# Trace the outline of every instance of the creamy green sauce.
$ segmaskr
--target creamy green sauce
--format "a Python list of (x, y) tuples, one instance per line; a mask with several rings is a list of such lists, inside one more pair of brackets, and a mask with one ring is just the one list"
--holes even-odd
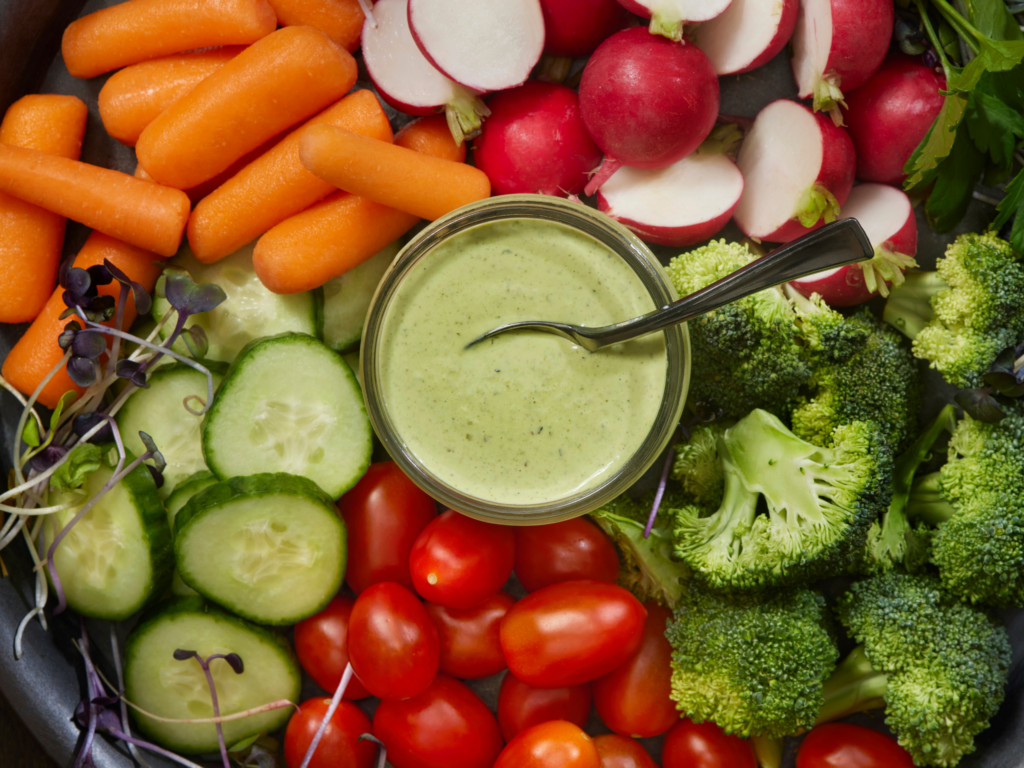
[(384, 402), (398, 434), (418, 460), (441, 480), (470, 497), (508, 504), (538, 504), (563, 499), (605, 482), (639, 449), (654, 423), (664, 394), (667, 360), (663, 334), (655, 334), (592, 354), (560, 338), (533, 332), (506, 333), (465, 350), (466, 344), (497, 325), (517, 320), (542, 319), (600, 326), (622, 321), (655, 309), (653, 301), (632, 269), (609, 249), (586, 235), (554, 222), (520, 219), (482, 224), (452, 237), (421, 259), (403, 279), (384, 320), (380, 365)]

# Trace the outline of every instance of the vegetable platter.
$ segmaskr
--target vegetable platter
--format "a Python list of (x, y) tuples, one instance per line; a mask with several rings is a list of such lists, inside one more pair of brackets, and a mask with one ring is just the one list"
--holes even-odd
[[(68, 613), (48, 618), (48, 630), (30, 621), (23, 638), (24, 657), (17, 662), (12, 655), (15, 629), (36, 602), (32, 564), (25, 549), (13, 546), (2, 553), (8, 574), (0, 580), (0, 689), (54, 761), (68, 765), (82, 734), (71, 716), (83, 692), (82, 657), (74, 643), (81, 633), (77, 618)], [(82, 161), (131, 174), (136, 168), (136, 151), (108, 136), (100, 123), (98, 95), (108, 76), (79, 79), (70, 74), (60, 53), (61, 34), (74, 19), (115, 4), (114, 0), (0, 0), (0, 111), (27, 93), (57, 93), (77, 96), (89, 107)], [(1022, 764), (1019, 745), (1024, 739), (1024, 671), (1019, 662), (1024, 653), (1024, 610), (1001, 611), (1010, 636), (1012, 659), (1005, 699), (989, 728), (976, 737), (977, 750), (958, 763), (966, 768), (1008, 768)], [(721, 112), (748, 128), (753, 117), (776, 99), (796, 99), (798, 92), (785, 49), (750, 73), (721, 76)], [(928, 225), (923, 206), (916, 207), (918, 231), (917, 262), (922, 269), (930, 269), (958, 234), (983, 231), (993, 219), (992, 198), (1000, 193), (985, 189), (954, 204), (947, 201), (965, 190), (948, 191), (961, 180), (948, 182), (946, 210), (941, 199), (928, 210), (933, 219), (953, 216), (948, 209), (964, 203), (963, 219), (949, 232), (940, 236)], [(10, 396), (0, 391), (0, 416), (5, 448), (0, 454), (0, 467), (6, 476), (14, 458), (6, 452), (12, 443), (21, 409)], [(115, 675), (107, 621), (88, 621), (93, 657), (103, 675)], [(91, 753), (96, 768), (126, 768), (135, 764), (122, 743), (98, 737)], [(931, 370), (925, 376), (925, 399), (920, 415), (922, 427), (952, 398), (952, 390)], [(494, 676), (471, 682), (470, 686), (493, 710), (501, 681)], [(77, 253), (90, 232), (81, 224), (68, 223), (63, 255)], [(760, 213), (745, 220), (746, 235), (777, 234), (778, 223)], [(27, 325), (0, 325), (0, 361), (7, 355)], [(836, 109), (831, 84), (822, 79), (811, 90), (824, 109)], [(266, 623), (288, 624), (290, 606), (275, 606), (285, 613), (247, 613)], [(665, 265), (683, 250), (679, 245), (652, 245), (652, 249)], [(323, 507), (317, 491), (300, 484), (291, 490), (314, 507)], [(620, 160), (612, 158), (588, 186), (588, 193), (610, 177)], [(491, 76), (485, 62), (475, 62), (459, 75), (463, 82), (476, 76)], [(396, 132), (410, 119), (390, 107), (384, 107)], [(745, 234), (732, 222), (718, 235), (737, 243)], [(232, 488), (236, 495), (258, 496), (262, 489), (257, 482)], [(323, 694), (312, 680), (303, 679), (302, 699)], [(791, 739), (781, 765), (787, 768), (795, 766), (795, 740)], [(593, 711), (586, 727), (593, 734), (608, 732)], [(661, 738), (642, 741), (656, 760), (661, 758)], [(657, 485), (660, 461), (640, 483), (649, 489)], [(598, 205), (615, 204), (611, 185), (599, 194)], [(870, 727), (880, 727), (880, 720), (861, 714), (852, 720)], [(358, 87), (372, 88), (361, 58)], [(131, 620), (116, 629), (118, 643), (123, 648)], [(162, 757), (146, 754), (148, 764), (161, 767), (173, 764)], [(507, 587), (518, 598), (525, 592), (515, 579)], [(634, 11), (648, 4), (630, 0), (622, 4)], [(1023, 185), (1018, 182), (1013, 203), (1020, 202)], [(443, 39), (436, 49), (439, 59), (446, 53)], [(466, 131), (473, 130), (472, 119), (463, 115)], [(791, 122), (783, 115), (778, 124), (785, 130)], [(376, 700), (362, 707), (372, 715)], [(509, 73), (499, 71), (497, 83)], [(393, 92), (390, 101), (403, 101)]]

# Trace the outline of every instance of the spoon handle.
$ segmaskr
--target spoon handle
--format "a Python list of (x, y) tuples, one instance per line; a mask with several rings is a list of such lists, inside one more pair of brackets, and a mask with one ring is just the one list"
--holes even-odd
[(855, 219), (843, 219), (806, 234), (741, 268), (712, 284), (654, 312), (615, 325), (585, 330), (600, 338), (601, 346), (618, 343), (693, 319), (753, 293), (793, 280), (826, 270), (856, 263), (872, 258), (874, 251), (864, 230)]

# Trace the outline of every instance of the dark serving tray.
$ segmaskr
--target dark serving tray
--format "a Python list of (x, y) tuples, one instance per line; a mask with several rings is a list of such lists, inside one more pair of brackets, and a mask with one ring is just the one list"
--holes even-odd
[[(68, 764), (81, 734), (70, 718), (83, 690), (82, 663), (70, 640), (79, 636), (78, 620), (69, 613), (50, 619), (48, 631), (33, 620), (24, 636), (24, 658), (15, 662), (12, 643), (18, 623), (34, 603), (34, 579), (27, 550), (17, 542), (2, 553), (11, 576), (0, 580), (0, 690), (57, 764)], [(58, 52), (64, 26), (80, 15), (114, 4), (120, 0), (0, 0), (0, 114), (15, 99), (29, 92), (65, 93), (80, 96), (90, 109), (82, 160), (131, 173), (135, 168), (135, 152), (105, 135), (97, 110), (96, 97), (106, 78), (79, 81), (69, 75)], [(1014, 648), (1014, 665), (1008, 685), (1006, 699), (990, 728), (977, 738), (978, 751), (961, 761), (963, 768), (1010, 768), (1024, 765), (1024, 669), (1018, 662), (1024, 654), (1024, 611), (1007, 611), (1004, 615)], [(755, 73), (722, 78), (722, 114), (753, 117), (760, 108), (775, 98), (796, 96), (785, 52)], [(0, 389), (0, 431), (4, 441), (0, 453), (0, 477), (6, 477), (13, 460), (9, 450), (20, 409), (14, 398)], [(92, 752), (97, 768), (129, 768), (134, 764), (121, 743), (115, 745), (101, 738)], [(921, 218), (918, 261), (928, 269), (954, 235), (936, 236)], [(98, 662), (105, 672), (112, 672), (109, 656), (109, 623), (90, 622), (89, 629)], [(924, 419), (936, 412), (951, 394), (937, 377), (929, 376)], [(976, 201), (957, 232), (983, 229), (992, 218), (991, 207)], [(25, 326), (0, 325), (0, 362), (23, 331)], [(83, 226), (69, 223), (64, 254), (76, 253), (89, 233)], [(493, 708), (499, 677), (472, 685)], [(644, 741), (657, 758), (660, 752), (660, 738)], [(173, 763), (146, 754), (148, 764), (163, 767)], [(882, 728), (880, 719), (861, 715), (857, 721)], [(675, 253), (670, 249), (655, 248), (663, 262)], [(792, 766), (795, 740), (791, 739), (785, 765)], [(304, 695), (323, 694), (312, 683), (306, 683)], [(606, 731), (592, 714), (593, 731)], [(738, 237), (736, 230), (728, 228), (721, 236)], [(117, 628), (122, 645), (127, 626)], [(389, 115), (402, 121), (391, 109)]]

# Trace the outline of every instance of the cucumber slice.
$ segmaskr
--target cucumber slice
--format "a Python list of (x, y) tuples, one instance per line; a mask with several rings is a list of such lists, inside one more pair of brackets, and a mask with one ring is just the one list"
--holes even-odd
[(245, 348), (226, 375), (202, 424), (202, 444), (208, 467), (221, 479), (276, 471), (303, 476), (316, 483), (335, 500), (356, 483), (368, 467), (372, 450), (372, 434), (360, 390), (352, 371), (342, 358), (313, 337), (301, 334), (286, 334), (254, 342)]
[[(238, 676), (224, 660), (214, 660), (210, 667), (217, 692), (220, 711), (225, 716), (283, 699), (299, 702), (301, 675), (287, 642), (275, 634), (207, 604), (200, 597), (178, 598), (159, 606), (159, 611), (144, 618), (127, 638), (125, 662), (125, 697), (150, 713), (167, 718), (186, 719), (213, 717), (212, 702), (206, 677), (195, 658), (180, 662), (172, 657), (176, 649), (195, 651), (205, 658), (212, 654), (238, 653), (245, 670)], [(195, 754), (215, 752), (219, 749), (214, 724), (175, 724), (158, 722), (132, 709), (132, 715), (140, 730), (151, 740), (178, 753)], [(225, 740), (229, 746), (254, 735), (284, 727), (294, 709), (288, 707), (222, 724)]]
[[(225, 292), (228, 298), (212, 311), (192, 316), (186, 326), (199, 325), (206, 333), (209, 343), (206, 359), (230, 363), (244, 346), (254, 339), (290, 331), (316, 335), (319, 331), (317, 297), (313, 292), (285, 295), (274, 294), (263, 286), (252, 267), (253, 243), (212, 264), (203, 264), (196, 259), (186, 244), (169, 264), (185, 269), (197, 283), (216, 282)], [(163, 293), (163, 278), (155, 286), (152, 316), (158, 320), (171, 308)], [(163, 339), (173, 330), (176, 317), (172, 317), (160, 330)], [(172, 348), (181, 354), (190, 354), (183, 341), (179, 340)]]
[(236, 478), (212, 486), (194, 495), (176, 516), (174, 552), (182, 581), (204, 596), (242, 616), (264, 624), (279, 625), (293, 624), (322, 610), (341, 587), (346, 563), (346, 531), (332, 499), (309, 479), (285, 474), (267, 474)]
[[(160, 490), (162, 496), (166, 498), (177, 484), (194, 473), (207, 469), (201, 446), (201, 428), (203, 417), (189, 412), (184, 405), (184, 399), (193, 394), (205, 400), (207, 396), (206, 375), (182, 364), (163, 369), (159, 369), (150, 375), (148, 388), (138, 390), (130, 396), (116, 416), (116, 421), (126, 448), (139, 456), (146, 450), (138, 434), (141, 430), (150, 435), (167, 462), (163, 473), (165, 481)], [(214, 387), (218, 386), (222, 377), (214, 372)], [(193, 400), (191, 406), (196, 409), (200, 406)]]
[[(165, 502), (169, 524), (173, 532), (175, 516), (191, 497), (200, 491), (218, 482), (216, 476), (208, 470), (201, 470), (188, 477), (177, 484)], [(172, 594), (179, 596), (197, 595), (198, 593), (185, 583), (175, 568), (170, 587)]]
[[(112, 489), (74, 526), (55, 551), (54, 562), (69, 606), (81, 615), (99, 619), (122, 620), (140, 610), (152, 597), (162, 595), (170, 581), (174, 563), (170, 527), (152, 475), (144, 466), (139, 466)], [(113, 475), (113, 469), (103, 466), (89, 476), (83, 486), (84, 496), (71, 493), (57, 494), (53, 500), (54, 504), (75, 502), (81, 505), (96, 495)], [(77, 513), (80, 506), (50, 516), (43, 525), (43, 548), (47, 551), (55, 536)]]
[(403, 246), (403, 240), (398, 240), (383, 249), (368, 260), (340, 276), (329, 281), (323, 287), (323, 341), (337, 352), (347, 351), (359, 344), (369, 305), (381, 279)]

